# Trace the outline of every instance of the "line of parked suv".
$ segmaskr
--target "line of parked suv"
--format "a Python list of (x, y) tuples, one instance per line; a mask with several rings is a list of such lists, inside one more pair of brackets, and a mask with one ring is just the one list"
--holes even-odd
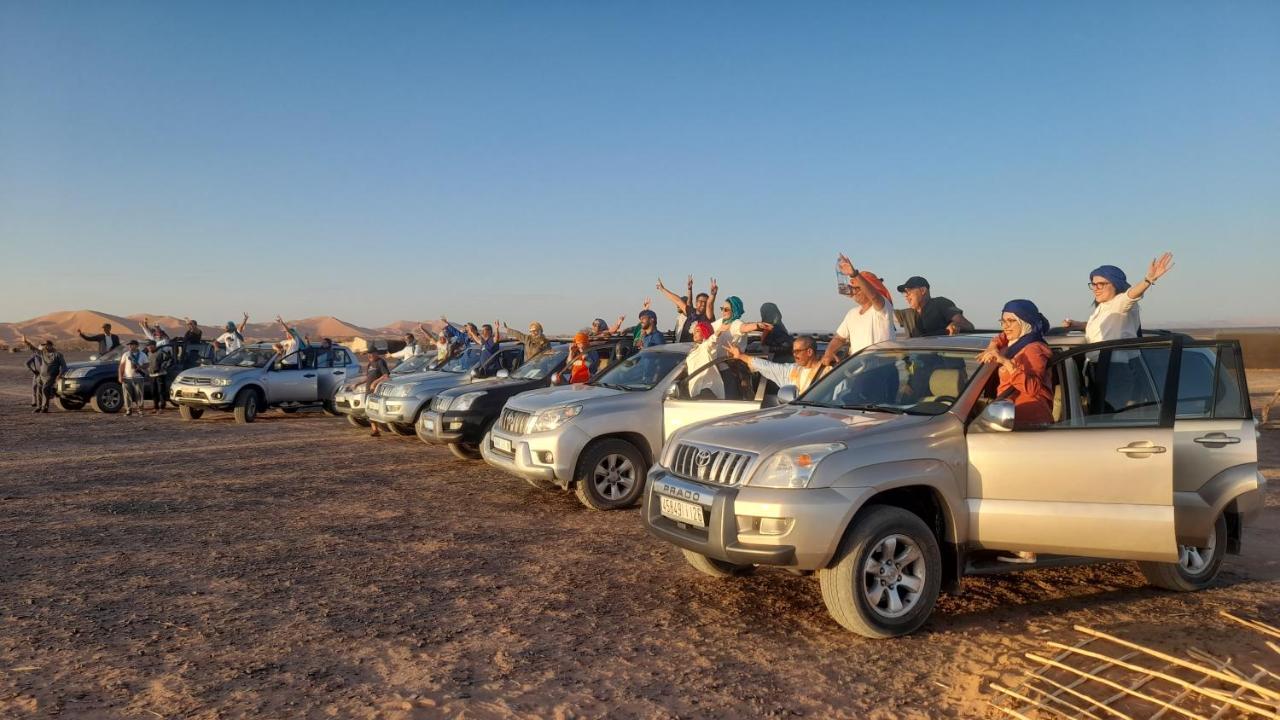
[[(996, 396), (995, 370), (976, 361), (991, 337), (979, 334), (885, 342), (846, 359), (797, 398), (794, 387), (778, 388), (737, 361), (725, 359), (688, 372), (689, 344), (663, 344), (623, 358), (609, 342), (590, 348), (601, 356), (600, 370), (586, 384), (554, 385), (566, 365), (568, 346), (560, 342), (527, 360), (520, 345), (506, 343), (483, 365), (471, 349), (438, 366), (421, 356), (404, 363), (369, 397), (353, 353), (342, 347), (280, 359), (269, 345), (251, 345), (210, 365), (185, 370), (173, 385), (173, 397), (192, 420), (206, 409), (230, 410), (247, 423), (265, 407), (318, 405), (361, 426), (372, 422), (485, 462), (542, 489), (570, 491), (589, 509), (614, 510), (642, 504), (641, 518), (651, 535), (680, 548), (689, 564), (705, 575), (726, 580), (770, 565), (817, 578), (825, 605), (839, 625), (868, 637), (889, 637), (913, 632), (927, 620), (941, 591), (958, 591), (963, 576), (1100, 560), (1133, 560), (1153, 585), (1179, 591), (1199, 590), (1214, 582), (1226, 553), (1240, 553), (1244, 526), (1262, 509), (1265, 482), (1257, 467), (1257, 421), (1253, 418), (1239, 343), (1151, 332), (1143, 338), (1086, 345), (1078, 335), (1050, 336), (1056, 381), (1052, 424), (1030, 428), (1015, 426), (1012, 402)], [(719, 374), (717, 397), (692, 396), (703, 372)], [(1036, 553), (1031, 564), (1001, 562), (1014, 551)]]

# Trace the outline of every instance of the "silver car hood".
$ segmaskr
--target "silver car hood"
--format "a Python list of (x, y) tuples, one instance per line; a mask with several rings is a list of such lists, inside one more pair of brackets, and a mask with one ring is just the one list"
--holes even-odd
[(215, 378), (231, 378), (251, 373), (266, 373), (266, 368), (246, 367), (227, 365), (209, 365), (196, 367), (181, 372), (178, 377)]
[(909, 415), (803, 406), (783, 406), (734, 415), (698, 424), (679, 434), (679, 440), (731, 448), (764, 454), (804, 444), (844, 442), (852, 447), (865, 439), (927, 423), (933, 416)]
[(534, 412), (563, 405), (571, 405), (586, 401), (618, 396), (628, 392), (617, 389), (585, 384), (572, 385), (534, 390), (516, 395), (508, 401), (507, 406), (523, 411)]
[(408, 385), (417, 388), (449, 388), (470, 383), (473, 378), (468, 373), (456, 373), (437, 371), (430, 371), (422, 374), (412, 374), (398, 378), (387, 380), (384, 384), (392, 386), (403, 386)]

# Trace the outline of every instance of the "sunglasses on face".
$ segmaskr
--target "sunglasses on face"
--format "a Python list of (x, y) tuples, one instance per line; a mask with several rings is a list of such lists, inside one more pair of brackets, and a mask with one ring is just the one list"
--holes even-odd
[(726, 305), (727, 306), (722, 306), (721, 309), (722, 311), (731, 312), (732, 308), (731, 307)]

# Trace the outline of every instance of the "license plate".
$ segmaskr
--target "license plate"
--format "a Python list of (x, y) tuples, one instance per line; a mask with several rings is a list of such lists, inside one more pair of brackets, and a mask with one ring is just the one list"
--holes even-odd
[(428, 431), (434, 431), (435, 427), (435, 421), (430, 418), (424, 418), (423, 423), (424, 429)]
[(660, 496), (660, 511), (662, 515), (671, 519), (699, 527), (705, 527), (702, 506), (669, 497)]
[(508, 439), (497, 436), (492, 436), (492, 444), (495, 449), (508, 453), (513, 453), (513, 443)]

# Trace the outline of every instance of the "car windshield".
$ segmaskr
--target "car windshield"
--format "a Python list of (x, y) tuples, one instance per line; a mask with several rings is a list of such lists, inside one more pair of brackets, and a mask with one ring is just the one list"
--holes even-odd
[(545, 378), (553, 372), (563, 363), (568, 353), (568, 349), (551, 349), (540, 353), (522, 365), (511, 375), (513, 378), (539, 380)]
[(684, 362), (686, 356), (680, 352), (660, 351), (650, 351), (637, 354), (620, 363), (611, 366), (603, 373), (588, 384), (624, 390), (650, 390), (666, 377), (671, 370)]
[(480, 350), (477, 348), (467, 348), (459, 355), (451, 359), (439, 367), (438, 369), (445, 372), (456, 373), (464, 373), (470, 370), (478, 362), (480, 355)]
[(248, 346), (235, 350), (218, 360), (216, 364), (222, 366), (253, 367), (261, 368), (267, 366), (276, 354), (274, 349)]
[(412, 356), (398, 364), (391, 370), (391, 374), (395, 375), (411, 373), (429, 370), (434, 366), (436, 359), (434, 356), (421, 354)]
[(125, 345), (119, 345), (96, 357), (96, 361), (118, 361), (127, 348)]
[(975, 353), (963, 351), (886, 349), (861, 353), (840, 365), (812, 386), (795, 404), (860, 410), (898, 414), (937, 415), (947, 411), (980, 368)]

